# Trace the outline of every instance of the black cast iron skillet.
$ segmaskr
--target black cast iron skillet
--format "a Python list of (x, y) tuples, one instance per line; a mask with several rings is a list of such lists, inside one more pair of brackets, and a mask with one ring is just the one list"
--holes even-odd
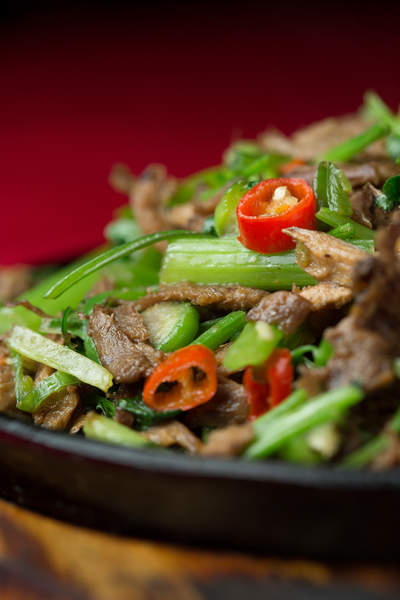
[(80, 437), (48, 431), (1, 415), (0, 420), (0, 492), (3, 496), (46, 513), (114, 531), (182, 542), (285, 554), (343, 559), (395, 559), (399, 557), (400, 471), (396, 469), (380, 473), (365, 471), (347, 472), (325, 467), (304, 467), (273, 461), (258, 462), (192, 457), (165, 450), (136, 450), (94, 442)]

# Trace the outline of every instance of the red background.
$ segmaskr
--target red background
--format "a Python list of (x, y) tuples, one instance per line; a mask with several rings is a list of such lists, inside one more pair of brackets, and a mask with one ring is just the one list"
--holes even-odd
[(178, 176), (218, 162), (223, 150), (235, 136), (252, 136), (270, 124), (289, 132), (316, 119), (357, 109), (365, 89), (375, 88), (393, 108), (400, 102), (399, 67), (400, 62), (399, 9), (383, 1), (373, 11), (364, 4), (336, 3), (321, 10), (320, 5), (278, 6), (233, 2), (195, 5), (155, 3), (134, 10), (123, 4), (80, 7), (72, 4), (34, 11), (26, 8), (5, 16), (0, 26), (0, 195), (2, 210), (2, 234), (0, 238), (0, 264), (22, 261), (33, 263), (65, 259), (102, 241), (102, 229), (113, 209), (125, 200), (109, 188), (106, 178), (113, 163), (123, 161), (139, 172), (151, 161), (163, 162)]

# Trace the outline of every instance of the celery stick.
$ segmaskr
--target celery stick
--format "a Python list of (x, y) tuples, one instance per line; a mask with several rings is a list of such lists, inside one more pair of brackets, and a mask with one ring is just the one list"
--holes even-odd
[(74, 376), (78, 379), (88, 384), (101, 389), (106, 392), (112, 386), (112, 375), (105, 368), (82, 355), (66, 347), (56, 343), (27, 328), (19, 326), (15, 326), (8, 341), (10, 347), (15, 351), (31, 359), (63, 372)]
[(300, 287), (315, 284), (316, 280), (301, 269), (297, 264), (294, 251), (275, 254), (261, 254), (245, 248), (235, 237), (213, 238), (199, 237), (188, 239), (177, 239), (170, 243), (165, 254), (160, 275), (160, 283), (178, 283), (182, 281), (188, 281), (200, 284), (235, 284), (269, 290), (291, 289), (293, 284)]

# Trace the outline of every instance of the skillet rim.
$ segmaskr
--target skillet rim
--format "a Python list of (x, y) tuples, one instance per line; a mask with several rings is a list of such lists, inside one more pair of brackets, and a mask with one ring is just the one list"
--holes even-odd
[(137, 469), (151, 473), (203, 479), (218, 478), (227, 480), (246, 481), (264, 484), (269, 482), (294, 485), (302, 487), (317, 488), (325, 487), (335, 490), (354, 490), (365, 489), (372, 491), (391, 489), (400, 490), (400, 466), (386, 471), (358, 470), (345, 470), (337, 467), (296, 465), (278, 460), (257, 461), (190, 456), (164, 449), (138, 449), (109, 444), (71, 435), (64, 432), (53, 432), (5, 415), (0, 415), (0, 443), (14, 445), (22, 442), (48, 452), (71, 455), (71, 457), (118, 467)]

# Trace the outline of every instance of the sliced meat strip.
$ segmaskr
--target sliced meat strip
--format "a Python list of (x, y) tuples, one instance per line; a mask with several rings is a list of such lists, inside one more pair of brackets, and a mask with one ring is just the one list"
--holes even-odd
[[(262, 148), (268, 151), (278, 152), (307, 160), (315, 158), (335, 146), (356, 135), (361, 134), (370, 124), (357, 114), (344, 115), (344, 116), (325, 119), (314, 123), (306, 127), (295, 132), (292, 137), (288, 138), (276, 130), (270, 130), (266, 132), (259, 137), (259, 142)], [(381, 140), (367, 147), (363, 155), (386, 156), (385, 147)]]
[(176, 190), (177, 184), (175, 179), (167, 176), (166, 169), (161, 165), (150, 165), (143, 173), (140, 177), (135, 180), (129, 191), (132, 209), (139, 226), (143, 233), (148, 234), (163, 230), (170, 229), (169, 222), (165, 215), (165, 208), (168, 201), (172, 196)]
[(400, 211), (400, 208), (392, 212), (387, 212), (376, 205), (376, 200), (381, 192), (370, 183), (368, 183), (363, 186), (352, 193), (350, 197), (353, 210), (352, 218), (357, 222), (372, 229), (376, 229), (379, 227), (386, 226), (390, 221), (394, 213)]
[(166, 447), (175, 445), (179, 445), (192, 454), (196, 454), (200, 452), (202, 445), (200, 439), (196, 436), (181, 422), (175, 420), (159, 425), (150, 427), (142, 433), (146, 438), (159, 445)]
[(242, 451), (251, 441), (253, 439), (254, 433), (253, 427), (251, 423), (247, 423), (240, 425), (231, 425), (225, 428), (214, 431), (209, 434), (207, 441), (203, 446), (200, 453), (205, 456), (212, 456), (231, 457), (239, 455)]
[(365, 251), (361, 250), (350, 244), (320, 231), (311, 230), (294, 227), (290, 227), (284, 231), (297, 243), (296, 251), (297, 261), (300, 267), (318, 280), (337, 284), (350, 287), (352, 283), (352, 276), (355, 265), (369, 256)]
[(123, 409), (117, 408), (116, 409), (114, 419), (117, 423), (130, 427), (132, 427), (132, 426), (134, 422), (134, 415), (130, 412)]
[(139, 341), (133, 341), (118, 325), (112, 310), (108, 310), (99, 305), (95, 305), (89, 319), (88, 333), (92, 338), (96, 347), (102, 365), (111, 372), (117, 383), (133, 383), (148, 375), (163, 358), (163, 353), (156, 350), (146, 343)]
[(160, 285), (158, 292), (151, 292), (133, 303), (138, 311), (143, 310), (159, 302), (166, 301), (188, 301), (197, 306), (211, 306), (222, 311), (247, 310), (255, 306), (268, 292), (261, 290), (239, 286), (225, 286), (221, 285), (215, 286), (198, 285), (187, 282), (168, 285)]
[(76, 386), (68, 386), (66, 389), (56, 393), (47, 398), (39, 408), (33, 415), (34, 425), (40, 425), (48, 429), (57, 430), (62, 430), (66, 429), (79, 402), (79, 396)]
[(261, 320), (279, 326), (285, 335), (289, 335), (293, 333), (297, 330), (307, 317), (311, 309), (309, 301), (300, 295), (286, 291), (277, 291), (264, 297), (256, 306), (247, 313), (247, 319), (253, 321)]
[(352, 300), (352, 291), (350, 288), (329, 283), (319, 283), (316, 285), (303, 288), (297, 294), (309, 302), (311, 311), (314, 312), (332, 308), (337, 309), (341, 308)]
[[(400, 235), (400, 216), (396, 216), (392, 224), (377, 234), (377, 242), (378, 254), (368, 257), (355, 266), (353, 289), (355, 296), (355, 301), (348, 316), (343, 319), (337, 326), (326, 331), (324, 336), (333, 346), (334, 354), (327, 364), (326, 387), (331, 388), (357, 381), (368, 393), (396, 382), (393, 367), (393, 360), (400, 355), (400, 338), (398, 334), (400, 327), (400, 261), (396, 254), (396, 243)], [(308, 379), (314, 375), (312, 371), (308, 373)]]
[(31, 286), (32, 282), (32, 268), (25, 265), (16, 265), (18, 266), (6, 267), (0, 267), (0, 302), (8, 302), (14, 300)]
[(133, 341), (139, 341), (144, 342), (148, 340), (149, 336), (148, 332), (142, 317), (136, 310), (134, 304), (129, 302), (120, 305), (113, 309), (113, 313), (117, 326)]
[(231, 424), (240, 424), (246, 421), (249, 413), (249, 405), (244, 387), (231, 379), (221, 376), (218, 382), (218, 388), (216, 394), (210, 401), (187, 412), (184, 417), (185, 424), (191, 429), (205, 426), (214, 427), (224, 427)]

